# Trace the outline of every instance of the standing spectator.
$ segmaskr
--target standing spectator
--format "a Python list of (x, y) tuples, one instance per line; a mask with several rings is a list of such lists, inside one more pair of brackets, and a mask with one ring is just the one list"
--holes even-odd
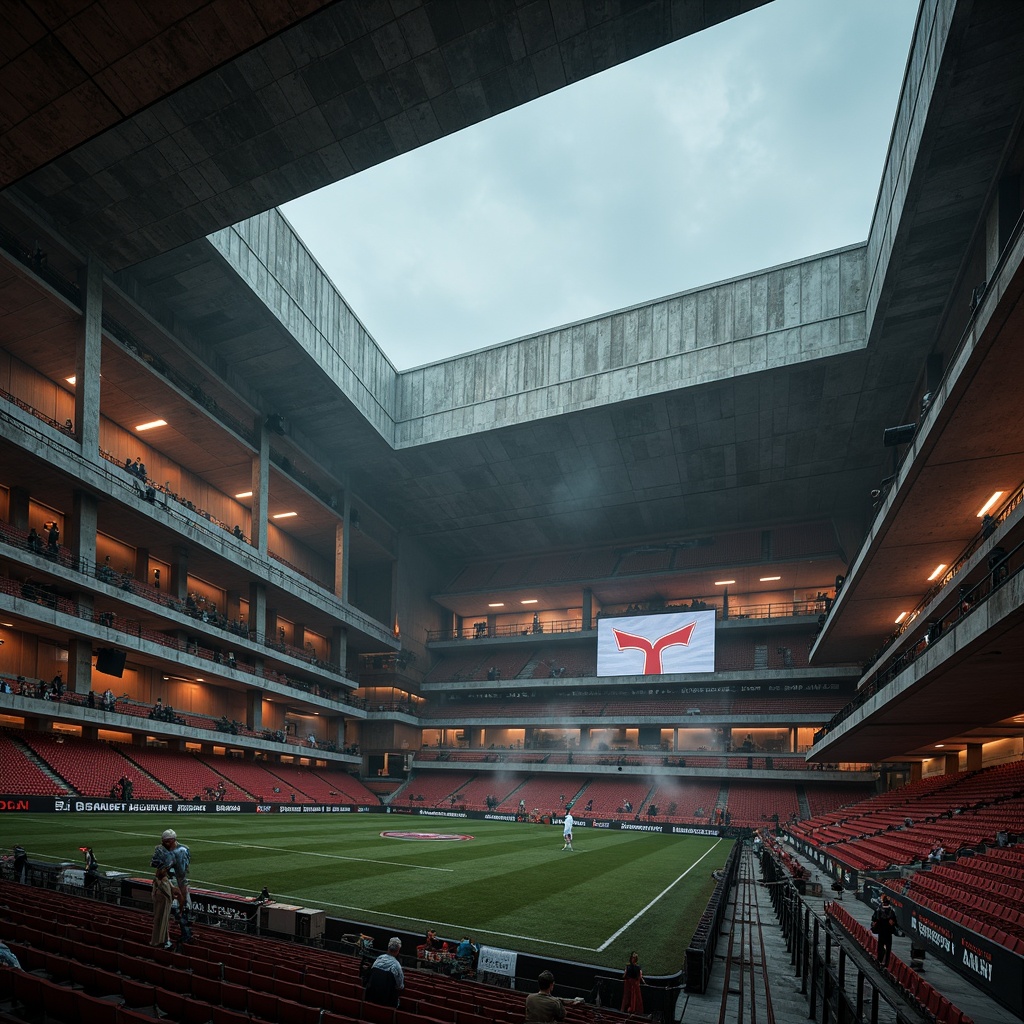
[(638, 952), (632, 951), (623, 974), (623, 995), (621, 1007), (621, 1012), (632, 1014), (644, 1014), (642, 994), (640, 986), (643, 982), (642, 970), (638, 962)]
[(14, 881), (21, 883), (25, 883), (27, 879), (27, 854), (23, 846), (19, 844), (15, 844), (12, 851), (13, 855), (13, 861)]
[(377, 957), (374, 961), (367, 976), (365, 987), (365, 997), (367, 1001), (375, 1004), (395, 1007), (399, 1006), (399, 994), (404, 988), (404, 973), (398, 957), (402, 947), (401, 940), (397, 937), (392, 937), (388, 943), (387, 952)]
[(880, 898), (880, 902), (871, 919), (871, 931), (877, 936), (877, 962), (882, 968), (887, 967), (891, 951), (892, 940), (897, 924), (895, 912), (891, 905), (888, 894), (883, 893)]
[(169, 938), (169, 921), (174, 892), (169, 876), (169, 866), (165, 863), (161, 863), (156, 868), (152, 886), (153, 914), (153, 926), (151, 936), (150, 945), (169, 949), (173, 945)]
[(180, 892), (179, 904), (183, 911), (191, 905), (188, 889), (187, 875), (190, 864), (190, 852), (188, 847), (178, 842), (176, 832), (170, 828), (162, 833), (160, 845), (155, 848), (151, 863), (152, 867), (166, 866), (172, 883)]
[(79, 850), (84, 853), (85, 857), (84, 889), (87, 896), (94, 897), (99, 878), (99, 867), (92, 847), (83, 847)]

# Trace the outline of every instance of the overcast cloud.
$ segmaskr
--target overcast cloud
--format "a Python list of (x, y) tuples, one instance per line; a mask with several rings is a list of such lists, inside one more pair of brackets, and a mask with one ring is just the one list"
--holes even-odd
[(917, 12), (917, 0), (776, 0), (766, 6), (320, 190), (282, 209), (389, 359), (403, 369), (866, 239)]

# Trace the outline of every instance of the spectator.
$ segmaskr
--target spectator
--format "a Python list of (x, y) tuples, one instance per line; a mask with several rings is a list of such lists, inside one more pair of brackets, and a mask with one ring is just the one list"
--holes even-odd
[(871, 931), (877, 936), (877, 962), (882, 968), (887, 967), (891, 951), (892, 938), (897, 926), (896, 916), (887, 893), (882, 893), (878, 907), (871, 918)]
[(16, 956), (3, 941), (0, 941), (0, 966), (21, 970), (22, 966)]
[(377, 957), (374, 961), (367, 976), (364, 995), (367, 1001), (380, 1005), (397, 1007), (400, 1002), (400, 993), (404, 988), (404, 973), (398, 957), (402, 947), (401, 940), (397, 937), (392, 937), (388, 943), (387, 952)]
[[(545, 1024), (564, 1020), (566, 1014), (565, 1007), (567, 1000), (553, 996), (554, 976), (550, 971), (545, 970), (538, 976), (538, 991), (527, 996), (525, 1003), (524, 1024)], [(569, 1002), (576, 1004), (583, 1002), (582, 997), (577, 997)]]

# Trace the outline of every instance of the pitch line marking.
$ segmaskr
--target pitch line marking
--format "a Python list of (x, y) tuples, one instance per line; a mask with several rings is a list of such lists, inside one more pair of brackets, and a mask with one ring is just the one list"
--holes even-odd
[[(219, 841), (208, 839), (196, 839), (194, 843), (225, 846), (302, 856), (308, 856), (343, 861), (376, 864), (392, 867), (441, 872), (446, 873), (454, 873), (455, 869), (450, 868), (412, 864), (382, 860), (308, 851), (294, 851), (282, 847), (266, 846), (227, 841)], [(117, 834), (144, 837), (150, 834), (104, 828), (103, 831)]]
[(602, 952), (635, 923), (680, 881), (684, 878), (706, 857), (717, 847), (722, 840), (718, 838), (715, 843), (679, 876), (632, 918), (597, 948), (596, 952)]

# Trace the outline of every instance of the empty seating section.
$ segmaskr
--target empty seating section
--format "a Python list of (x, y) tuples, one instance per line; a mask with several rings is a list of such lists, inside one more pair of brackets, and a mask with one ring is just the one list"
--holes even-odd
[[(579, 797), (579, 805), (573, 808), (576, 814), (592, 814), (597, 817), (620, 817), (640, 814), (651, 788), (649, 780), (641, 779), (613, 779), (597, 778), (590, 781)], [(627, 801), (630, 805), (631, 811), (625, 809)], [(593, 803), (590, 809), (586, 810), (591, 800)]]
[(823, 784), (806, 787), (805, 792), (808, 805), (812, 815), (822, 815), (860, 802), (868, 798), (874, 791), (874, 787), (867, 783), (848, 785), (839, 785)]
[(68, 786), (59, 783), (51, 778), (36, 764), (30, 761), (24, 748), (10, 736), (0, 733), (0, 792), (7, 794), (17, 794), (33, 796), (62, 796), (71, 792)]
[(112, 786), (123, 777), (130, 779), (134, 788), (134, 797), (138, 799), (167, 799), (169, 795), (167, 789), (151, 778), (109, 744), (78, 738), (66, 743), (61, 735), (26, 732), (21, 734), (22, 740), (59, 775), (83, 795), (109, 798)]
[[(215, 791), (223, 778), (218, 772), (191, 754), (140, 747), (131, 749), (130, 757), (148, 773), (164, 782), (169, 789), (184, 800), (190, 800), (196, 797), (202, 800), (208, 799), (208, 791)], [(237, 787), (231, 786), (226, 790), (231, 800), (247, 800), (252, 799), (240, 793)]]
[[(282, 764), (268, 766), (268, 771), (292, 790), (301, 791), (318, 803), (377, 804), (379, 800), (375, 793), (358, 779), (342, 771), (329, 772), (325, 770), (319, 771)], [(399, 783), (387, 783), (384, 792), (391, 792)]]
[(707, 780), (696, 779), (692, 781), (677, 780), (661, 781), (654, 787), (647, 804), (655, 804), (659, 813), (657, 819), (680, 824), (707, 824), (711, 821), (721, 788), (720, 783), (716, 780)]
[(505, 813), (515, 810), (514, 807), (500, 806), (523, 781), (523, 776), (509, 776), (505, 774), (480, 774), (472, 779), (458, 791), (457, 798), (459, 805), (471, 810), (488, 811), (487, 798), (492, 797), (498, 802), (493, 806)]
[(773, 816), (778, 815), (778, 821), (784, 823), (794, 816), (799, 817), (800, 809), (795, 785), (791, 783), (742, 783), (733, 781), (729, 783), (728, 800), (728, 809), (733, 826), (757, 828), (773, 821)]
[(954, 862), (935, 865), (928, 870), (919, 870), (909, 880), (904, 890), (905, 894), (946, 917), (1020, 954), (1024, 954), (1024, 852), (1014, 849), (994, 850), (982, 855), (961, 857)]
[(450, 804), (450, 797), (454, 795), (474, 777), (470, 772), (445, 771), (443, 772), (420, 772), (415, 775), (398, 795), (395, 802), (402, 805), (406, 804), (425, 807), (436, 807)]
[[(197, 759), (222, 776), (227, 785), (226, 800), (236, 799), (231, 793), (236, 792), (242, 794), (237, 799), (256, 800), (261, 803), (274, 798), (280, 799), (280, 795), (274, 795), (275, 787), (281, 789), (281, 780), (261, 765), (234, 758), (218, 758), (199, 754)], [(296, 802), (316, 802), (309, 795), (300, 790), (295, 792)], [(288, 792), (289, 799), (293, 789)]]
[(923, 860), (934, 846), (940, 843), (948, 852), (985, 843), (993, 845), (998, 831), (1024, 832), (1024, 762), (1017, 761), (976, 772), (934, 777), (870, 799), (848, 809), (817, 815), (792, 827), (792, 832), (851, 866), (869, 871)]
[[(524, 800), (527, 812), (538, 810), (542, 813), (562, 814), (566, 806), (577, 799), (583, 783), (581, 779), (563, 776), (547, 777), (527, 776), (525, 782), (512, 793), (503, 810), (508, 809), (510, 801), (518, 805), (520, 799)], [(582, 813), (577, 809), (578, 814)]]
[[(0, 990), (20, 1003), (18, 1018), (82, 1024), (129, 1024), (164, 1018), (186, 1024), (245, 1024), (252, 1019), (300, 1024), (413, 1024), (420, 1019), (445, 1024), (482, 1024), (523, 1019), (525, 994), (476, 984), (453, 985), (451, 979), (426, 971), (407, 971), (401, 1009), (395, 1011), (363, 1002), (358, 957), (197, 925), (193, 941), (181, 953), (147, 946), (152, 917), (144, 911), (90, 901), (46, 890), (0, 883), (0, 929), (25, 970), (0, 969)], [(588, 1024), (596, 1019), (593, 1006), (568, 1006), (566, 1024)]]

